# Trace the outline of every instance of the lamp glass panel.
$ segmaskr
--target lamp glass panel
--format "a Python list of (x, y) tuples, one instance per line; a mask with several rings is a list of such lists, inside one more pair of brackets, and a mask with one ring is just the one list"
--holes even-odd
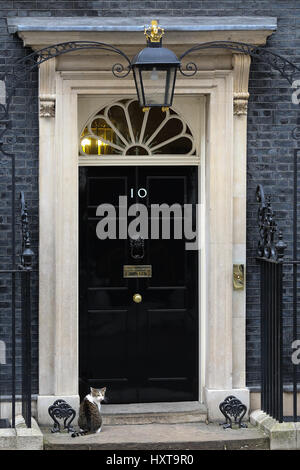
[(145, 106), (145, 103), (143, 95), (142, 86), (142, 82), (141, 73), (138, 67), (134, 67), (133, 70), (134, 77), (136, 86), (137, 94), (138, 99), (141, 106)]
[(167, 79), (169, 74), (168, 74), (167, 70), (158, 70), (155, 66), (150, 70), (141, 70), (144, 94), (145, 100), (145, 106), (167, 106), (166, 98), (169, 94), (167, 88), (169, 84)]
[(175, 81), (175, 80), (177, 69), (176, 67), (171, 67), (173, 68), (169, 68), (167, 78), (168, 86), (166, 89), (166, 95), (165, 99), (168, 104), (169, 107), (172, 104), (174, 91)]

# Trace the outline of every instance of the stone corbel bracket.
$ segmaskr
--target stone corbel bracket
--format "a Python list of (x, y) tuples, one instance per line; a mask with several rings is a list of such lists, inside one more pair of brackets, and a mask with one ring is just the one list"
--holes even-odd
[(237, 93), (235, 91), (233, 95), (234, 113), (236, 115), (247, 115), (248, 105), (249, 93), (245, 93), (241, 92)]
[(55, 102), (56, 100), (55, 95), (50, 94), (46, 94), (44, 95), (40, 95), (39, 101), (40, 103), (39, 107), (40, 117), (52, 118), (55, 117)]
[(240, 116), (247, 115), (248, 104), (249, 94), (248, 89), (249, 73), (251, 61), (251, 57), (248, 55), (238, 53), (240, 54), (233, 54), (234, 85), (233, 98), (233, 109), (234, 115)]

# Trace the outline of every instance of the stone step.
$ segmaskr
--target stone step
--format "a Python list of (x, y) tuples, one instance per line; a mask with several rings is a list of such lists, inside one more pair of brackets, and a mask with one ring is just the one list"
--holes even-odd
[(48, 428), (44, 434), (44, 449), (49, 450), (160, 450), (247, 450), (262, 450), (269, 449), (269, 441), (268, 437), (256, 428), (250, 425), (245, 429), (224, 429), (217, 424), (213, 423), (208, 424), (202, 423), (183, 423), (181, 424), (156, 424), (134, 425), (103, 426), (101, 433), (75, 437), (74, 439), (66, 433), (50, 434)]
[(144, 424), (164, 424), (168, 423), (171, 424), (182, 423), (205, 422), (207, 419), (207, 411), (206, 406), (198, 402), (171, 402), (166, 403), (152, 403), (136, 404), (116, 405), (102, 404), (101, 411), (104, 425), (121, 425)]

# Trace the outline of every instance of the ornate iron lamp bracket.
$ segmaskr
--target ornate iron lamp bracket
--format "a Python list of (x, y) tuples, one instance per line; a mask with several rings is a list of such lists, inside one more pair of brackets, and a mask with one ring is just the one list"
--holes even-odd
[(197, 44), (183, 53), (179, 58), (181, 64), (179, 69), (182, 75), (189, 76), (195, 75), (198, 70), (197, 65), (192, 61), (183, 66), (182, 61), (185, 57), (201, 50), (218, 49), (226, 49), (237, 53), (241, 53), (249, 55), (266, 64), (270, 65), (272, 69), (277, 70), (289, 83), (291, 86), (297, 75), (299, 79), (300, 72), (300, 68), (287, 59), (265, 48), (250, 44), (233, 41), (213, 41), (200, 44)]
[[(33, 52), (15, 63), (11, 72), (5, 73), (0, 76), (0, 79), (8, 82), (8, 76), (10, 79), (7, 87), (8, 91), (6, 104), (0, 104), (0, 151), (5, 155), (11, 156), (13, 154), (6, 152), (3, 148), (3, 138), (6, 132), (10, 129), (11, 123), (9, 115), (12, 98), (19, 84), (23, 82), (26, 77), (30, 73), (37, 68), (44, 62), (58, 56), (75, 51), (92, 49), (105, 51), (114, 53), (123, 58), (127, 65), (117, 63), (112, 66), (112, 71), (113, 75), (119, 78), (126, 78), (132, 69), (132, 62), (126, 54), (121, 50), (109, 44), (95, 41), (70, 41), (52, 45)], [(215, 41), (197, 44), (183, 53), (179, 58), (180, 64), (179, 69), (182, 74), (186, 76), (192, 76), (196, 74), (198, 70), (197, 65), (191, 61), (183, 66), (182, 61), (188, 55), (201, 50), (218, 49), (227, 49), (239, 53), (247, 54), (270, 66), (278, 71), (291, 85), (298, 74), (300, 78), (300, 68), (288, 60), (281, 56), (264, 48), (249, 44), (231, 41)]]

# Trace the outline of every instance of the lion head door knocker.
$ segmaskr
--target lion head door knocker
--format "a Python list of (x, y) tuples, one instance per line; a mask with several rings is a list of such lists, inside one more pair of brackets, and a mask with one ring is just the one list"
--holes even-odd
[(139, 236), (138, 238), (130, 238), (130, 253), (132, 258), (135, 259), (139, 260), (143, 259), (145, 254), (144, 243), (144, 239)]

